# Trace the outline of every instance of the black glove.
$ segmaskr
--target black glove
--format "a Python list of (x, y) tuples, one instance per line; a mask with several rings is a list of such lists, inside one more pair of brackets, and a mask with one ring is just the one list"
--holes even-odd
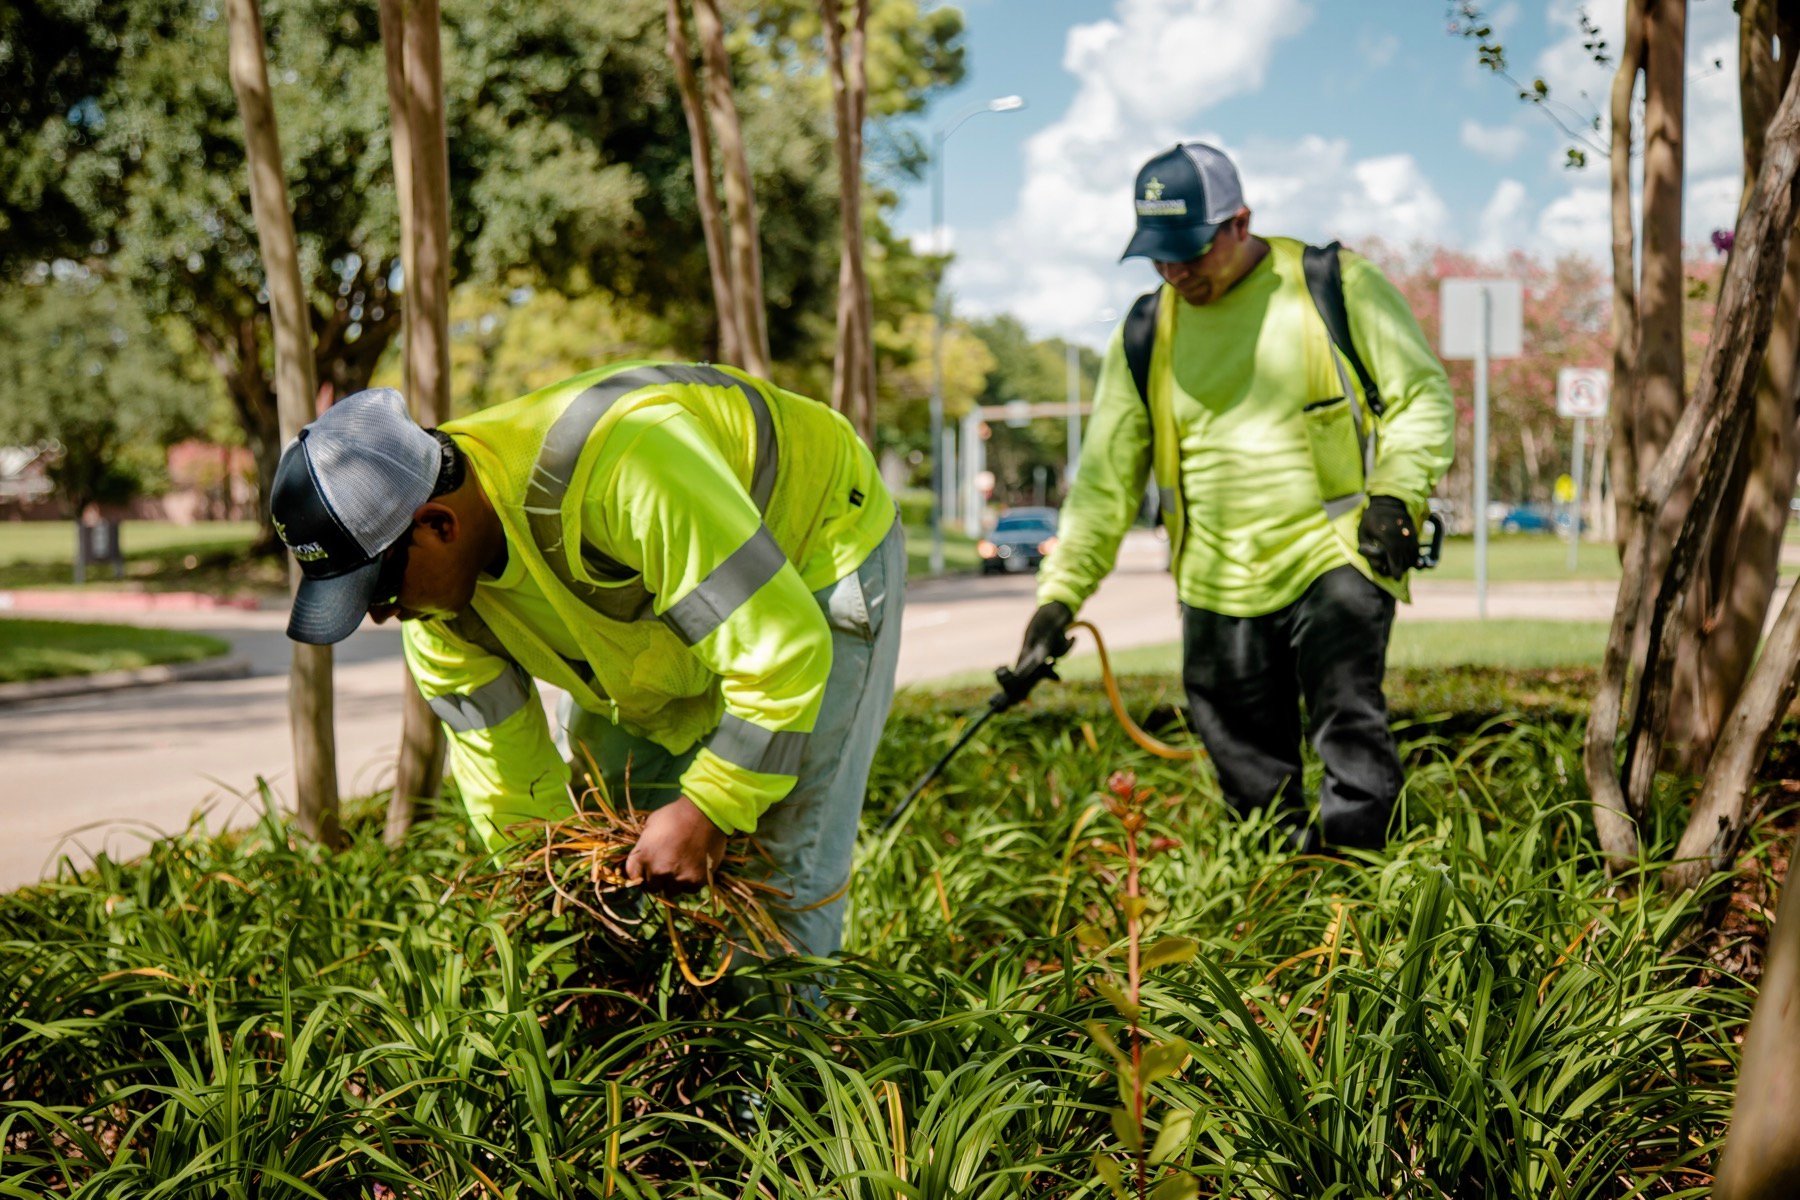
[(1067, 653), (1072, 644), (1065, 633), (1074, 619), (1073, 611), (1062, 602), (1052, 601), (1039, 607), (1026, 628), (1014, 671), (1017, 676), (1027, 677), (1047, 662)]
[(1418, 530), (1405, 504), (1393, 496), (1377, 495), (1370, 499), (1360, 521), (1358, 550), (1376, 573), (1391, 578), (1398, 578), (1416, 565), (1418, 560)]

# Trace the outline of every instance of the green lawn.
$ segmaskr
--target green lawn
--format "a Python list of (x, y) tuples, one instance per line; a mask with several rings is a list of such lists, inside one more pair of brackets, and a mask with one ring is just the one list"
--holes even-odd
[[(980, 561), (976, 551), (976, 541), (959, 532), (946, 530), (944, 536), (945, 572), (952, 573), (975, 571)], [(905, 530), (907, 543), (909, 579), (918, 579), (928, 577), (931, 545), (929, 529), (916, 525), (908, 525)]]
[[(1584, 542), (1579, 546), (1577, 568), (1572, 574), (1568, 568), (1568, 543), (1558, 536), (1526, 535), (1493, 535), (1488, 542), (1488, 578), (1490, 582), (1563, 580), (1561, 579), (1616, 580), (1620, 573), (1617, 553), (1610, 542)], [(1472, 581), (1476, 570), (1473, 537), (1456, 537), (1445, 539), (1442, 563), (1434, 571), (1418, 573), (1415, 579)]]
[(90, 674), (105, 671), (202, 660), (227, 653), (230, 645), (216, 638), (186, 632), (130, 626), (0, 618), (0, 683)]
[[(163, 555), (169, 552), (247, 546), (257, 532), (255, 522), (206, 522), (184, 525), (166, 521), (127, 521), (121, 525), (121, 540), (128, 559)], [(74, 523), (67, 521), (37, 521), (29, 522), (0, 522), (0, 567), (21, 564), (72, 564), (74, 555)]]
[[(208, 522), (186, 525), (157, 521), (125, 521), (120, 534), (126, 557), (124, 583), (133, 588), (152, 591), (193, 591), (218, 595), (237, 594), (280, 595), (286, 590), (285, 565), (279, 557), (249, 555), (257, 528), (254, 522)], [(73, 588), (72, 566), (74, 545), (73, 524), (69, 522), (0, 523), (0, 589)], [(90, 570), (86, 586), (97, 590), (121, 586), (109, 566)]]

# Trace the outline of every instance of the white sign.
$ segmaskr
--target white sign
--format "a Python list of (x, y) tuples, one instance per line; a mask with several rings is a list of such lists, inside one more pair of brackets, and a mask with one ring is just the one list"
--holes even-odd
[(1486, 317), (1486, 357), (1490, 359), (1514, 358), (1523, 354), (1523, 306), (1522, 285), (1516, 279), (1442, 279), (1440, 286), (1441, 310), (1440, 352), (1444, 359), (1474, 359), (1481, 355), (1484, 308)]
[(1603, 368), (1581, 368), (1568, 367), (1558, 370), (1556, 408), (1558, 416), (1567, 419), (1603, 419), (1607, 412), (1610, 388), (1610, 372)]
[(1012, 428), (1024, 428), (1030, 424), (1032, 404), (1028, 401), (1021, 399), (1005, 401), (1004, 407), (1006, 416), (1006, 424)]

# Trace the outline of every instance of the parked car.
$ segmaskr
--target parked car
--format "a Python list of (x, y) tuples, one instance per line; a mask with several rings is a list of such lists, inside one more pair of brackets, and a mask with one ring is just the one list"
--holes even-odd
[(1551, 533), (1559, 531), (1554, 513), (1545, 505), (1518, 505), (1507, 510), (1499, 521), (1500, 531), (1507, 533)]
[(1056, 509), (1048, 507), (1023, 507), (1003, 510), (989, 536), (978, 543), (977, 549), (984, 574), (1035, 571), (1049, 551), (1054, 548), (1058, 514)]

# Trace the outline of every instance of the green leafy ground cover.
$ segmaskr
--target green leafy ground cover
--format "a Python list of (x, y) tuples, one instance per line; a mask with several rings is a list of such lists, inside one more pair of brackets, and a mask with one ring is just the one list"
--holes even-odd
[(228, 653), (230, 646), (220, 639), (196, 633), (134, 626), (27, 619), (0, 618), (0, 683), (89, 674), (97, 672), (203, 660)]
[[(275, 822), (226, 841), (191, 835), (156, 844), (139, 864), (111, 863), (0, 899), (0, 1195), (169, 1198), (618, 1197), (928, 1198), (1107, 1197), (1093, 1155), (1130, 1163), (1113, 1060), (1092, 1029), (1122, 1027), (1100, 969), (1123, 975), (1122, 830), (1101, 805), (1109, 775), (1126, 767), (1149, 792), (1143, 879), (1154, 936), (1193, 938), (1197, 954), (1147, 971), (1139, 1022), (1156, 1045), (1186, 1044), (1180, 1063), (1159, 1062), (1151, 1115), (1174, 1135), (1148, 1178), (1164, 1197), (1699, 1197), (1724, 1126), (1749, 992), (1684, 946), (1703, 898), (1672, 899), (1601, 871), (1579, 782), (1579, 732), (1560, 716), (1586, 688), (1577, 672), (1448, 672), (1407, 673), (1393, 688), (1411, 772), (1391, 850), (1350, 862), (1275, 853), (1266, 825), (1227, 813), (1204, 767), (1149, 761), (1126, 743), (1091, 688), (1065, 688), (989, 727), (889, 838), (873, 824), (957, 732), (958, 714), (986, 692), (903, 696), (884, 742), (848, 920), (849, 958), (826, 989), (827, 1014), (797, 1025), (720, 1013), (660, 981), (628, 993), (584, 990), (569, 947), (542, 928), (518, 928), (499, 900), (464, 876), (470, 841), (460, 821), (433, 820), (398, 854), (380, 845), (378, 819), (353, 820), (354, 844), (335, 858), (299, 845)], [(1134, 710), (1168, 722), (1171, 684), (1146, 678), (1128, 684)], [(1660, 817), (1647, 841), (1666, 850), (1677, 826)]]

